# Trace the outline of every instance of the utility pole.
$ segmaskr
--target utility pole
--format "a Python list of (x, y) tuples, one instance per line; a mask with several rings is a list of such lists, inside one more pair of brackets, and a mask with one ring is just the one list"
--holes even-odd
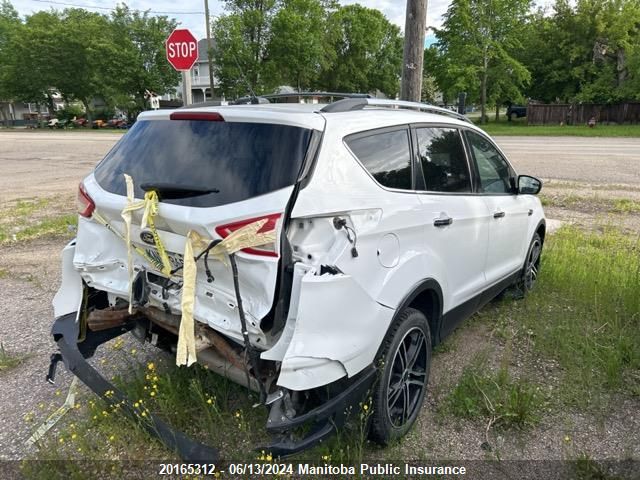
[[(204, 0), (205, 10), (206, 27), (207, 47), (208, 67), (209, 73), (211, 96), (212, 101), (214, 97), (214, 84), (213, 61), (212, 56), (213, 50), (211, 46), (210, 22), (209, 7), (208, 0)], [(206, 94), (205, 96), (205, 102), (206, 100)]]
[(427, 12), (427, 0), (407, 0), (404, 46), (402, 78), (401, 85), (401, 100), (420, 102), (421, 96), (423, 69), (424, 45), (426, 28)]

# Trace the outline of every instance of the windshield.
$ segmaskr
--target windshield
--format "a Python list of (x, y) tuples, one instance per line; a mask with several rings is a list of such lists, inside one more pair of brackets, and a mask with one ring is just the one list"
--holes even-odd
[(116, 145), (96, 168), (95, 177), (102, 188), (114, 194), (127, 195), (123, 174), (127, 173), (134, 179), (136, 199), (145, 196), (140, 186), (144, 184), (185, 187), (209, 193), (176, 198), (160, 198), (167, 203), (198, 207), (212, 207), (240, 201), (277, 190), (295, 184), (302, 166), (311, 135), (311, 130), (287, 125), (191, 120), (155, 120), (136, 122), (133, 128)]

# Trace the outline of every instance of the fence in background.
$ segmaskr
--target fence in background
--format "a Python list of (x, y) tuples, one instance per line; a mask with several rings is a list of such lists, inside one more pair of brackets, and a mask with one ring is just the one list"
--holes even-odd
[(595, 118), (596, 122), (600, 124), (617, 123), (615, 124), (632, 123), (640, 123), (640, 102), (636, 103), (604, 104), (536, 104), (530, 103), (527, 108), (527, 120), (529, 125), (557, 125), (561, 124), (574, 125), (586, 125), (591, 118)]

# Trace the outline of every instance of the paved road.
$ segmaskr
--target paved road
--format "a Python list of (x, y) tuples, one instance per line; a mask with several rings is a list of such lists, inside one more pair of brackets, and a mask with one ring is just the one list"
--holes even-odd
[(496, 137), (496, 141), (512, 161), (519, 173), (526, 173), (544, 178), (567, 180), (594, 183), (607, 183), (640, 184), (640, 138), (593, 138), (571, 137)]
[(0, 131), (0, 205), (6, 201), (37, 196), (74, 193), (80, 180), (84, 177), (121, 137), (120, 133), (94, 132), (58, 132)]
[[(35, 196), (74, 192), (80, 179), (88, 173), (122, 135), (118, 133), (92, 132), (32, 132), (0, 131), (0, 203), (15, 199)], [(523, 137), (496, 137), (497, 142), (505, 151), (518, 171), (545, 178), (594, 183), (609, 183), (640, 184), (640, 138)]]

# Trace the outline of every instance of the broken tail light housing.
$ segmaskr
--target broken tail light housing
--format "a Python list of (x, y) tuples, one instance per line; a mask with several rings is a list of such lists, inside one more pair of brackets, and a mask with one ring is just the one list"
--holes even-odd
[(77, 197), (77, 207), (79, 215), (87, 218), (91, 217), (95, 209), (95, 203), (88, 194), (85, 189), (84, 184), (80, 182)]
[[(275, 230), (277, 222), (281, 217), (282, 213), (277, 213), (253, 218), (227, 224), (218, 226), (214, 230), (224, 239), (232, 233), (250, 224), (260, 220), (266, 219), (267, 221), (257, 233), (264, 233)], [(241, 249), (241, 251), (250, 254), (269, 257), (278, 257), (279, 255), (276, 242), (261, 246)]]

